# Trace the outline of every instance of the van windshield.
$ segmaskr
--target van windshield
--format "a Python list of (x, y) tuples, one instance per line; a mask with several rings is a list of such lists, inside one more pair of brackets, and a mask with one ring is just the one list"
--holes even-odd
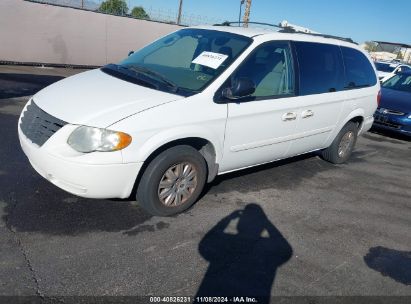
[[(252, 42), (251, 38), (225, 32), (211, 30), (197, 29), (184, 29), (168, 35), (156, 41), (131, 55), (117, 65), (117, 71), (133, 72), (136, 77), (144, 76), (143, 82), (152, 82), (151, 86), (157, 89), (165, 89), (177, 94), (188, 96), (195, 94), (201, 91), (224, 71)], [(118, 76), (119, 73), (113, 74), (113, 76)], [(128, 73), (128, 77), (133, 74)]]

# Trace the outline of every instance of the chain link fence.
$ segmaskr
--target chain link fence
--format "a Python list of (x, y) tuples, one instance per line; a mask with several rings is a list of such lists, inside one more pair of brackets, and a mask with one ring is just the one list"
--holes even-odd
[[(178, 12), (178, 7), (176, 10), (148, 7), (144, 7), (145, 15), (140, 9), (136, 9), (135, 14), (133, 9), (140, 6), (131, 0), (112, 0), (108, 1), (100, 0), (25, 0), (25, 1), (44, 4), (60, 6), (80, 9), (125, 17), (139, 19), (151, 20), (153, 21), (173, 24), (177, 24)], [(181, 25), (191, 26), (196, 25), (201, 25), (218, 24), (224, 22), (224, 20), (218, 18), (190, 13), (183, 11), (181, 18)]]

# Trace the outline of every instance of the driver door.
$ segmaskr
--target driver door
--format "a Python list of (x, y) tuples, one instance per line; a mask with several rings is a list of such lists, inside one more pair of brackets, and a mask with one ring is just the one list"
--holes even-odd
[(297, 103), (293, 102), (295, 98), (295, 82), (294, 67), (291, 49), (288, 42), (275, 41), (262, 44), (251, 54), (233, 74), (224, 87), (229, 87), (237, 78), (247, 78), (253, 81), (256, 88), (252, 96), (229, 101), (224, 147), (224, 153), (220, 168), (220, 172), (226, 172), (280, 159), (286, 157), (295, 134), (297, 125), (299, 119)]

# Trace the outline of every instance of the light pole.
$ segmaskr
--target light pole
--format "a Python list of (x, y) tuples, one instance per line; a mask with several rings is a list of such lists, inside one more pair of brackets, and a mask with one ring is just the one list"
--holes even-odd
[(241, 22), (242, 8), (243, 3), (244, 5), (245, 0), (241, 0), (240, 3), (239, 17), (238, 22), (238, 26), (240, 26)]
[(244, 11), (243, 25), (244, 27), (248, 27), (248, 25), (250, 13), (252, 0), (247, 0), (246, 4), (245, 13)]
[(177, 24), (180, 25), (181, 21), (182, 10), (183, 0), (180, 0), (179, 5), (179, 9), (178, 13)]

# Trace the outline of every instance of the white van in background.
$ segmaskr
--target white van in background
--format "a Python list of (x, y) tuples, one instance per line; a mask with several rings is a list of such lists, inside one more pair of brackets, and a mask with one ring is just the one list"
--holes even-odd
[(67, 78), (49, 86), (32, 97), (23, 110), (19, 121), (18, 130), (21, 146), (36, 171), (55, 185), (75, 195), (92, 198), (128, 198), (136, 189), (136, 198), (147, 211), (155, 215), (167, 216), (184, 211), (198, 199), (206, 182), (210, 182), (218, 175), (318, 150), (325, 160), (338, 164), (346, 162), (354, 148), (357, 136), (370, 128), (377, 105), (380, 88), (371, 60), (355, 43), (327, 36), (227, 26), (209, 26), (182, 29), (158, 40), (133, 54), (118, 64), (112, 64)]

